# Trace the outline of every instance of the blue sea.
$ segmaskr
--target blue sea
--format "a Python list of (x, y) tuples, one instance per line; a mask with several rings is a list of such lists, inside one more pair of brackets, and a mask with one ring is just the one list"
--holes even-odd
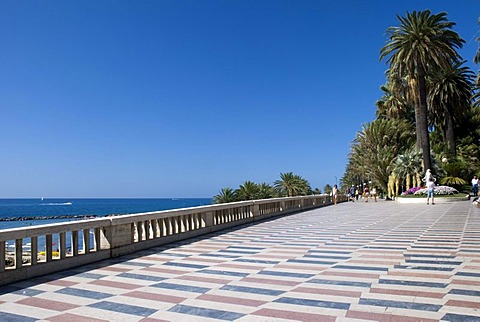
[[(83, 219), (83, 217), (128, 214), (166, 210), (199, 206), (209, 205), (213, 202), (211, 198), (161, 198), (157, 199), (0, 199), (0, 229), (38, 225), (67, 221)], [(69, 217), (60, 219), (52, 217)]]

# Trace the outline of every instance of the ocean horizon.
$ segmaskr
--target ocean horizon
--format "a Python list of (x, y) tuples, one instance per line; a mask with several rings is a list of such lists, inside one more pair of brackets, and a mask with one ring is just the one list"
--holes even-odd
[(212, 204), (212, 198), (10, 198), (0, 199), (0, 230), (3, 229), (46, 224), (83, 219), (90, 217), (101, 217), (109, 215), (117, 215), (141, 213), (192, 207)]

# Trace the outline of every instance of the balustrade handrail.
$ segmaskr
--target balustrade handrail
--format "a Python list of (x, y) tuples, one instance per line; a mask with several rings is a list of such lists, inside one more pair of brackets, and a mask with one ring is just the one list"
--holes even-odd
[[(9, 283), (125, 254), (197, 236), (262, 219), (332, 204), (332, 199), (327, 194), (246, 201), (133, 214), (108, 216), (104, 217), (43, 225), (6, 229), (0, 230), (0, 285)], [(13, 248), (5, 248), (10, 241), (14, 241)], [(347, 201), (344, 196), (339, 196), (339, 202)], [(24, 249), (28, 245), (30, 251)], [(42, 251), (40, 246), (44, 246), (44, 251)]]

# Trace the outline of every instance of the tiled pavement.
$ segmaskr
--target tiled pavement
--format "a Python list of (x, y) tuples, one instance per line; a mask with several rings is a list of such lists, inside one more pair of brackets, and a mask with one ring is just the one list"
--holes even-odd
[(473, 208), (468, 201), (449, 204), (399, 204), (383, 201), (346, 203), (284, 217), (208, 236), (86, 266), (36, 279), (0, 287), (0, 321), (210, 321), (214, 320), (243, 321), (480, 321), (480, 209)]

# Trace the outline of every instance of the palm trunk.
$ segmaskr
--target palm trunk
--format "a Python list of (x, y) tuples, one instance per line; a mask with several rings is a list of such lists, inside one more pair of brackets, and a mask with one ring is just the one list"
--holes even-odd
[(446, 133), (446, 139), (449, 153), (454, 156), (456, 155), (456, 148), (454, 131), (453, 124), (453, 119), (447, 107), (445, 110), (445, 114), (447, 126)]
[(420, 147), (422, 151), (424, 171), (427, 169), (431, 169), (431, 165), (430, 146), (428, 129), (427, 110), (427, 96), (426, 91), (425, 72), (422, 66), (419, 66), (418, 71), (418, 87), (419, 101), (418, 108), (415, 109), (416, 123), (416, 129), (420, 134), (420, 136), (417, 132), (417, 146), (419, 137), (420, 139)]

